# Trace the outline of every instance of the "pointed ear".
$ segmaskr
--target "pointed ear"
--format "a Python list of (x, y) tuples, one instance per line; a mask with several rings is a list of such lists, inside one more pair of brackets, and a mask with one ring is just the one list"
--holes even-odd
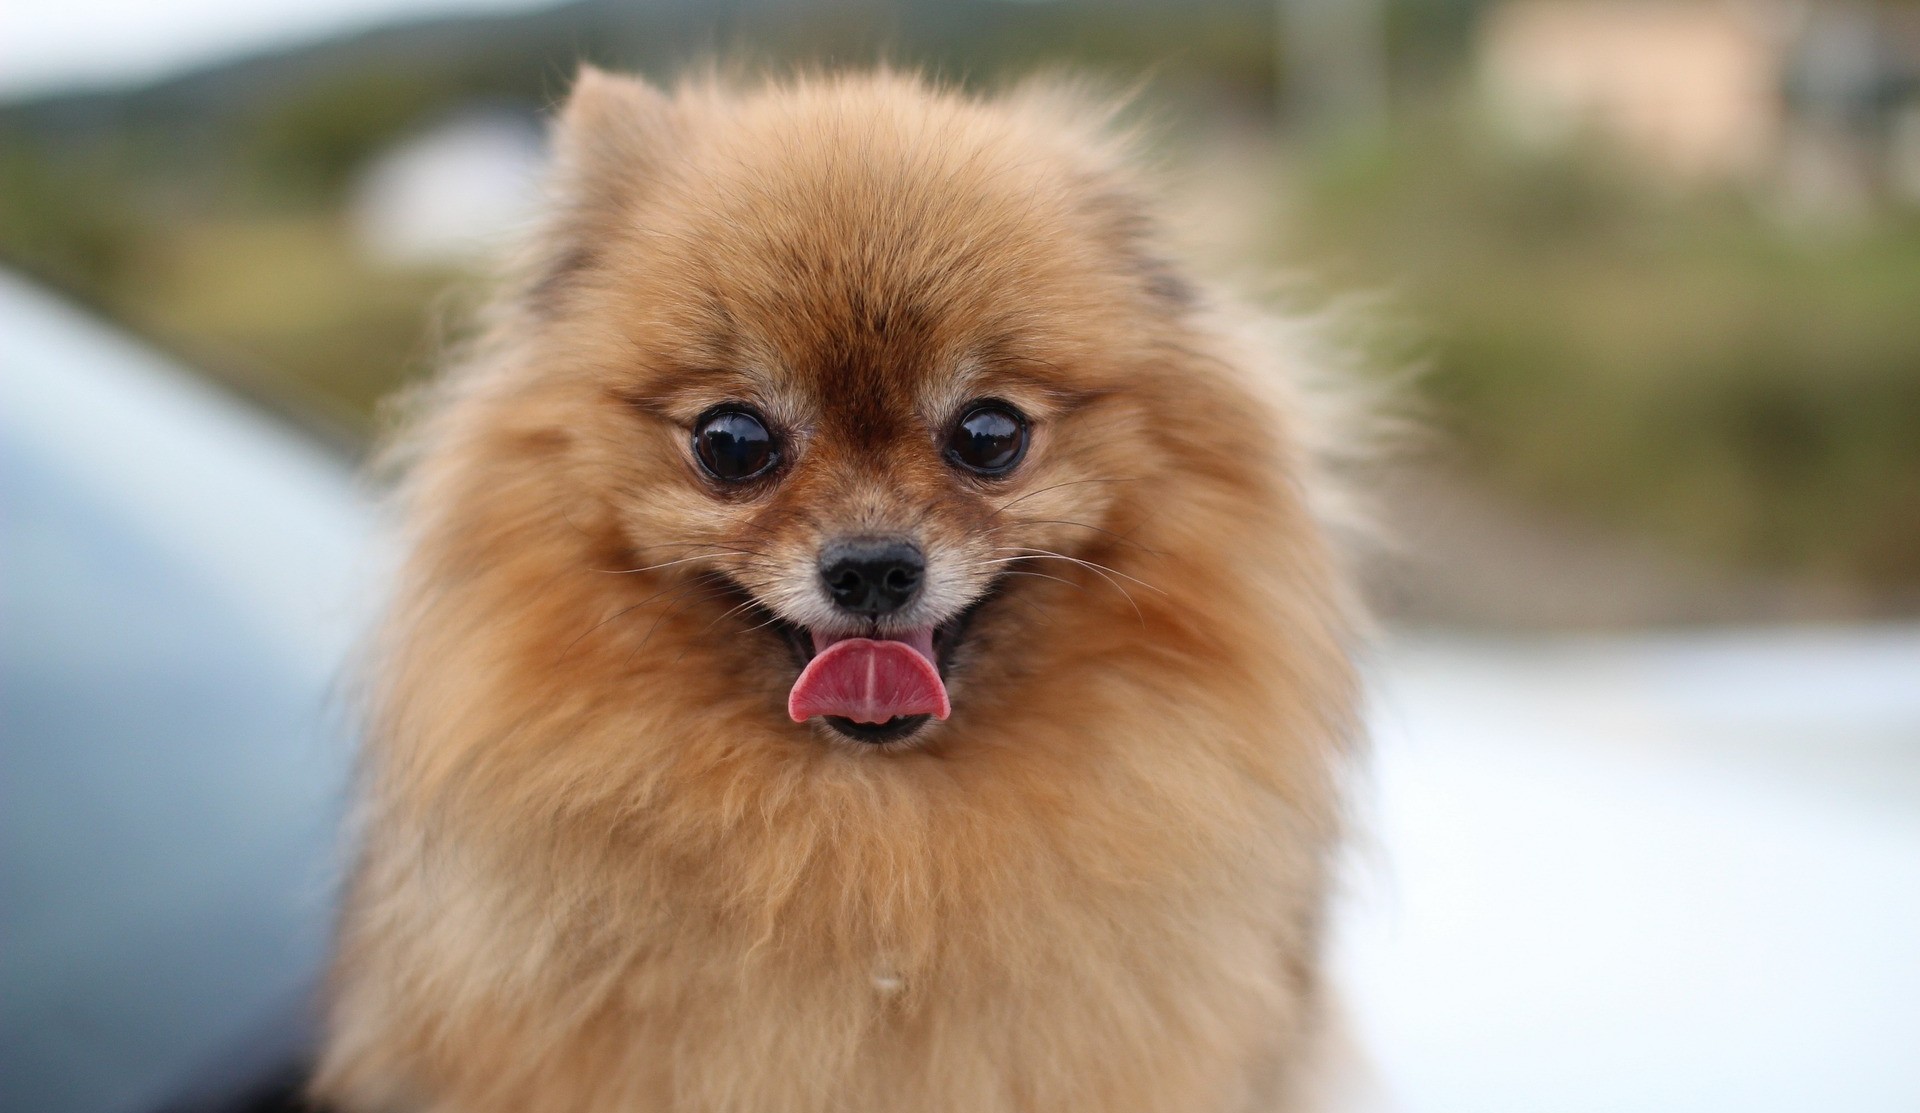
[(555, 149), (560, 169), (580, 180), (591, 181), (609, 173), (619, 179), (643, 172), (663, 155), (663, 146), (671, 142), (673, 104), (666, 94), (640, 78), (612, 74), (584, 64), (556, 122)]
[(549, 309), (574, 278), (594, 265), (606, 231), (614, 227), (637, 196), (641, 194), (678, 141), (676, 113), (672, 98), (640, 78), (611, 74), (584, 64), (553, 128), (553, 186), (557, 207), (548, 224), (548, 234), (529, 290), (536, 307)]

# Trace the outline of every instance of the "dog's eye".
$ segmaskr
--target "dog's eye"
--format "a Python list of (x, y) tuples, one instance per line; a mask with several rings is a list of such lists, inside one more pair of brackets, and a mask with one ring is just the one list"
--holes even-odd
[(978, 403), (963, 415), (951, 433), (946, 451), (949, 459), (959, 466), (982, 475), (999, 475), (1010, 471), (1023, 458), (1028, 442), (1028, 426), (1023, 416), (1009, 405), (996, 401)]
[(694, 450), (703, 467), (716, 478), (732, 482), (744, 481), (765, 473), (779, 460), (773, 436), (759, 416), (746, 408), (735, 405), (715, 409), (702, 416), (695, 425)]

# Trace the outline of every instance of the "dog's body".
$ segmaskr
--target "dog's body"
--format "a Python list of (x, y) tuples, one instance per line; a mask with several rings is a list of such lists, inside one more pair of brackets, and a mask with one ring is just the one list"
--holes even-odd
[[(1354, 717), (1352, 613), (1307, 493), (1315, 480), (1298, 418), (1261, 352), (1199, 298), (1154, 244), (1135, 184), (1097, 125), (1027, 92), (993, 104), (930, 90), (909, 78), (810, 79), (748, 92), (695, 83), (670, 98), (639, 83), (588, 73), (559, 124), (560, 204), (524, 283), (508, 299), (478, 357), (435, 402), (418, 432), (407, 509), (411, 549), (375, 680), (364, 845), (341, 930), (330, 1032), (317, 1092), (351, 1111), (1286, 1111), (1313, 1068), (1323, 993), (1317, 975), (1338, 785)], [(861, 564), (832, 580), (827, 555), (879, 536), (913, 564)], [(848, 594), (865, 568), (900, 596), (878, 602)], [(904, 668), (901, 692), (872, 688), (873, 669)]]

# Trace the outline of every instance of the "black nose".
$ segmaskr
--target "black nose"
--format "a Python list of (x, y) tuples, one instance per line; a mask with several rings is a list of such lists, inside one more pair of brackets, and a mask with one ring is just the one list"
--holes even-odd
[(880, 615), (899, 610), (912, 600), (921, 586), (925, 565), (921, 550), (912, 543), (894, 538), (833, 542), (822, 551), (820, 574), (833, 601), (843, 610), (862, 615)]

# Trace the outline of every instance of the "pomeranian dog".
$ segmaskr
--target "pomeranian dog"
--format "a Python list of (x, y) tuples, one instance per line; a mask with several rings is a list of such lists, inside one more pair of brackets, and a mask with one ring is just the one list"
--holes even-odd
[(1344, 764), (1356, 736), (1355, 611), (1322, 516), (1317, 430), (1260, 328), (1176, 265), (1112, 117), (1049, 85), (984, 100), (894, 73), (655, 86), (587, 70), (556, 123), (553, 209), (475, 349), (433, 395), (407, 438), (406, 559), (373, 675), (360, 851), (340, 929), (317, 1099), (353, 1113), (1284, 1111), (1305, 1108), (1327, 1027), (1320, 955)]

